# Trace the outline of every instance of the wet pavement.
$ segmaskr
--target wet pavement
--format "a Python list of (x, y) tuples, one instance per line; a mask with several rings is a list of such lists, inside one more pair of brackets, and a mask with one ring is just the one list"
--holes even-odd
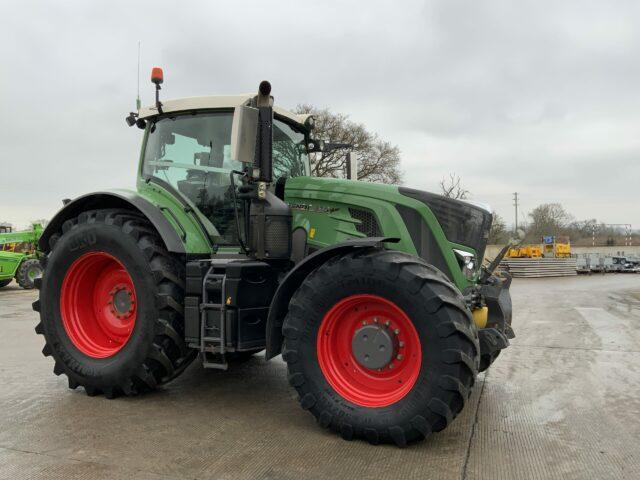
[(389, 446), (373, 447), (362, 441), (347, 442), (318, 426), (310, 414), (301, 410), (286, 380), (285, 365), (278, 359), (267, 363), (260, 356), (228, 372), (206, 371), (195, 363), (181, 377), (159, 391), (141, 397), (110, 400), (67, 389), (66, 378), (52, 375), (52, 360), (41, 355), (43, 339), (32, 331), (37, 321), (30, 307), (37, 293), (19, 289), (15, 284), (0, 290), (0, 322), (4, 331), (0, 339), (0, 479), (43, 478), (104, 478), (169, 479), (178, 478), (251, 479), (348, 478), (361, 479), (496, 479), (561, 478), (640, 479), (640, 274), (585, 277), (514, 280), (512, 289), (517, 337), (486, 374), (482, 374), (465, 410), (448, 429), (404, 450)]

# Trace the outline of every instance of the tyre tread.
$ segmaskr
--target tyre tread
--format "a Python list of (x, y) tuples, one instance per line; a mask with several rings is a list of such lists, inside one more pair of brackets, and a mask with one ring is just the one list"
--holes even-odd
[[(284, 339), (282, 359), (287, 363), (290, 384), (297, 390), (300, 405), (314, 414), (322, 427), (333, 429), (345, 439), (360, 438), (372, 444), (392, 443), (401, 448), (416, 440), (425, 438), (449, 425), (464, 407), (477, 376), (479, 363), (479, 347), (477, 331), (460, 291), (437, 269), (419, 258), (395, 251), (375, 249), (361, 250), (331, 259), (308, 275), (291, 299), (282, 330)], [(433, 396), (420, 411), (407, 422), (382, 428), (374, 426), (353, 424), (329, 412), (322, 400), (322, 395), (312, 389), (312, 383), (306, 378), (297, 346), (307, 338), (305, 311), (311, 306), (305, 299), (321, 290), (323, 284), (333, 278), (343, 278), (346, 283), (353, 268), (366, 271), (375, 270), (394, 282), (402, 281), (404, 285), (410, 285), (410, 290), (427, 298), (424, 308), (437, 317), (436, 333), (446, 347), (442, 350), (441, 359), (444, 371), (436, 376)]]

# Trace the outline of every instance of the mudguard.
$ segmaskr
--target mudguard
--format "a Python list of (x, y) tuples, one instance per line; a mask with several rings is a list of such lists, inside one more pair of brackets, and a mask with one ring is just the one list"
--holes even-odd
[(332, 245), (317, 251), (305, 258), (289, 271), (280, 284), (271, 302), (266, 327), (266, 360), (270, 359), (281, 353), (283, 337), (282, 332), (282, 324), (287, 313), (290, 300), (295, 292), (309, 274), (318, 267), (337, 255), (343, 255), (351, 251), (364, 248), (382, 248), (384, 242), (396, 243), (400, 239), (385, 237), (372, 237), (355, 239)]
[(95, 192), (79, 197), (68, 203), (55, 215), (45, 229), (39, 241), (40, 249), (45, 252), (50, 251), (49, 238), (55, 233), (61, 230), (63, 224), (66, 220), (76, 217), (82, 212), (87, 210), (109, 208), (126, 208), (136, 210), (145, 216), (155, 227), (169, 251), (182, 254), (186, 252), (183, 241), (172, 225), (162, 213), (159, 208), (135, 192), (122, 190)]

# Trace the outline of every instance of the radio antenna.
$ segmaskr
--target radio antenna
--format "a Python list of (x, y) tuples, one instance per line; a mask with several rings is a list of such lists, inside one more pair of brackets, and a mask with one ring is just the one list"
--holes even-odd
[(141, 43), (139, 40), (138, 45), (138, 54), (137, 75), (137, 88), (136, 107), (138, 111), (139, 111), (141, 107), (140, 92), (140, 57)]

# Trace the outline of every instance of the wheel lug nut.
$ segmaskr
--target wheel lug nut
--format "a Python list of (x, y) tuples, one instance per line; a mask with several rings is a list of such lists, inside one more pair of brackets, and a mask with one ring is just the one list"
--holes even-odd
[(393, 369), (394, 368), (394, 364), (392, 363), (389, 364), (389, 369)]
[(405, 342), (401, 341), (400, 340), (399, 345), (400, 348), (404, 347), (404, 343)]
[(376, 316), (374, 319), (374, 323), (378, 323), (378, 319)]
[(396, 357), (397, 360), (402, 360), (403, 356), (402, 354), (398, 354)]
[(400, 330), (396, 328), (394, 331), (394, 332), (397, 336), (400, 332)]
[(363, 320), (362, 323), (363, 326), (366, 326), (367, 324), (367, 322)]
[(388, 320), (386, 321), (385, 322), (385, 326), (389, 327), (390, 325), (390, 321)]

